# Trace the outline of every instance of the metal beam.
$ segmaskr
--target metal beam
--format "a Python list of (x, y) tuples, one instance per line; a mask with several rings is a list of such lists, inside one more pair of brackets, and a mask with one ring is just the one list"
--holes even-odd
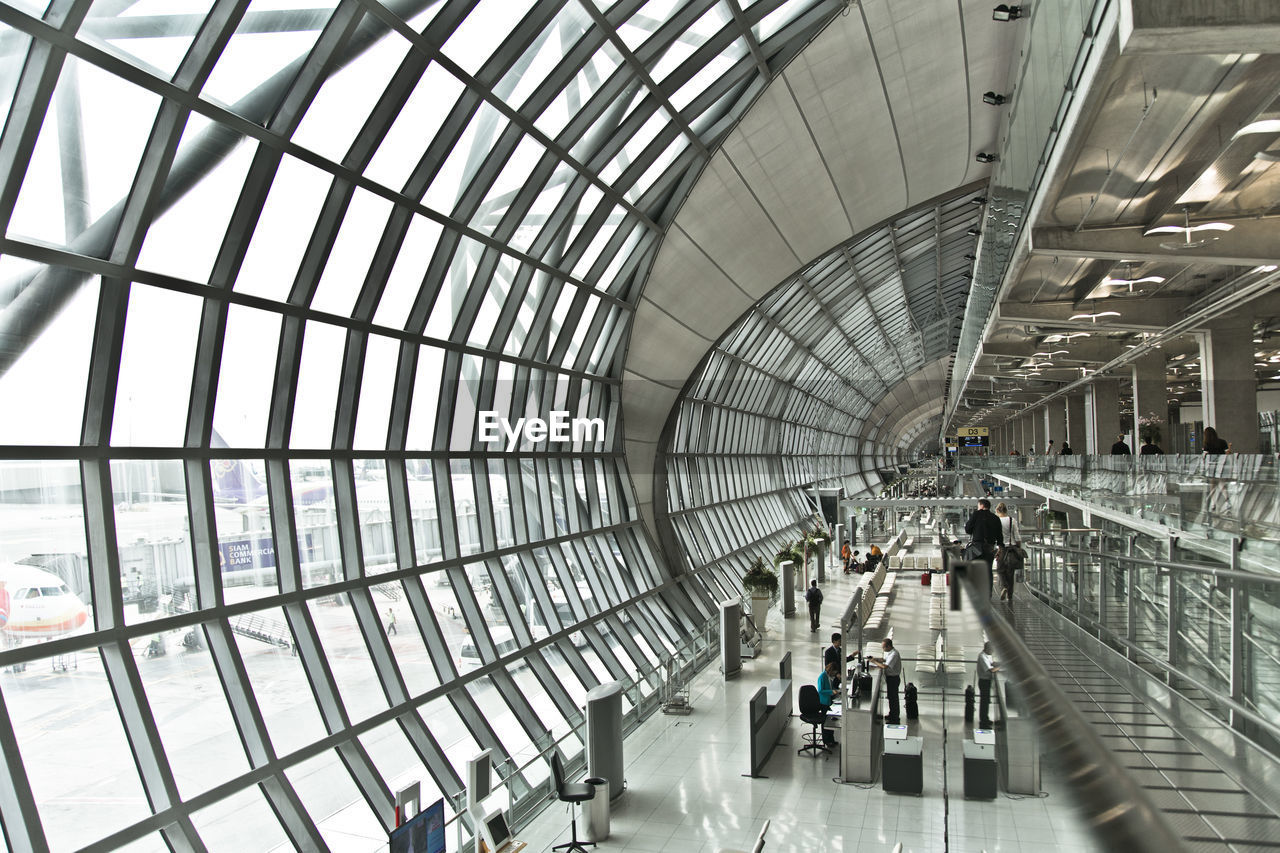
[(1230, 220), (1234, 230), (1222, 233), (1221, 238), (1203, 247), (1184, 249), (1163, 248), (1161, 244), (1175, 244), (1182, 238), (1168, 234), (1143, 236), (1148, 226), (1079, 229), (1052, 227), (1039, 227), (1031, 229), (1031, 254), (1036, 255), (1083, 257), (1112, 260), (1147, 261), (1189, 263), (1214, 263), (1244, 267), (1280, 262), (1280, 243), (1275, 236), (1280, 225), (1280, 216), (1268, 216), (1256, 218)]

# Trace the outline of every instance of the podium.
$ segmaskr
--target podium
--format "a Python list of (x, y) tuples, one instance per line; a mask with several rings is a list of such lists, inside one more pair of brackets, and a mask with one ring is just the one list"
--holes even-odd
[(923, 789), (923, 771), (922, 764), (923, 738), (917, 736), (898, 739), (885, 738), (882, 760), (882, 785), (884, 792), (921, 794)]
[(969, 799), (977, 799), (994, 800), (997, 795), (997, 767), (994, 744), (965, 740), (963, 744), (963, 766), (964, 798)]

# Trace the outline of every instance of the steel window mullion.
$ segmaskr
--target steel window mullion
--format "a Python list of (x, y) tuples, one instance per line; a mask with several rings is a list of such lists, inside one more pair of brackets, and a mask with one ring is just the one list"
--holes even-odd
[(266, 474), (271, 528), (274, 545), (279, 588), (282, 594), (294, 593), (303, 590), (298, 549), (296, 524), (288, 459), (279, 457), (275, 458), (267, 457), (266, 462)]
[(360, 535), (359, 512), (354, 473), (354, 465), (351, 459), (335, 458), (330, 465), (335, 506), (339, 553), (343, 578), (347, 580), (359, 580), (363, 575), (363, 548)]
[(496, 595), (498, 604), (502, 609), (515, 639), (522, 647), (527, 647), (533, 640), (526, 623), (525, 612), (521, 607), (521, 603), (515, 589), (511, 584), (506, 570), (501, 560), (486, 560), (484, 565)]
[(211, 475), (208, 459), (188, 459), (183, 461), (191, 549), (198, 603), (201, 609), (219, 608), (225, 603), (221, 581), (221, 572)]
[(326, 850), (327, 845), (287, 777), (282, 772), (265, 779), (259, 783), (260, 790), (296, 850)]
[(0, 759), (4, 766), (4, 772), (0, 774), (0, 818), (3, 822), (4, 836), (10, 850), (16, 853), (49, 853), (49, 847), (41, 821), (39, 811), (21, 755), (11, 716), (2, 691), (0, 691)]
[(515, 763), (505, 744), (490, 723), (488, 718), (467, 690), (456, 690), (446, 694), (446, 699), (453, 707), (455, 712), (481, 749), (489, 748), (495, 750), (494, 763), (495, 768), (502, 763), (510, 763), (514, 771)]
[(244, 664), (226, 618), (207, 624), (205, 632), (213, 663), (224, 692), (243, 747), (251, 766), (256, 769), (267, 765), (277, 759), (265, 723)]
[(363, 796), (366, 802), (384, 830), (389, 833), (396, 825), (395, 798), (359, 739), (353, 738), (338, 745), (335, 750), (341, 762)]
[(307, 603), (303, 601), (285, 602), (284, 613), (295, 640), (298, 655), (328, 734), (338, 734), (350, 728), (351, 721), (344, 706)]
[(155, 812), (166, 810), (178, 803), (180, 799), (155, 722), (152, 716), (133, 653), (127, 641), (105, 643), (100, 650), (104, 668), (139, 775), (151, 809)]
[(299, 318), (285, 316), (281, 322), (280, 342), (275, 369), (275, 375), (269, 411), (266, 441), (267, 448), (288, 448), (290, 439), (307, 322)]
[(304, 250), (287, 298), (288, 303), (301, 306), (310, 306), (315, 296), (322, 275), (355, 192), (355, 185), (339, 177), (334, 177), (318, 214), (312, 236)]
[(292, 135), (325, 80), (332, 71), (369, 47), (369, 42), (353, 42), (352, 39), (363, 17), (363, 10), (356, 0), (339, 0), (316, 42), (297, 70), (266, 127), (268, 131), (287, 138)]
[[(63, 50), (36, 36), (32, 36), (13, 94), (7, 122), (0, 140), (0, 175), (5, 175), (0, 193), (0, 233), (7, 233), (20, 191), (25, 179), (32, 155), (66, 58)], [(73, 3), (64, 2), (51, 4), (49, 24), (56, 25), (55, 17), (63, 17), (62, 25), (69, 34), (79, 27), (92, 4), (91, 0), (78, 0)], [(11, 8), (0, 20), (16, 28), (17, 21), (10, 20), (10, 16), (30, 17)]]
[(428, 727), (417, 712), (410, 712), (398, 716), (397, 720), (408, 741), (413, 747), (439, 790), (452, 801), (453, 797), (463, 790), (463, 781)]
[(346, 335), (345, 346), (335, 410), (334, 427), (331, 444), (334, 449), (349, 450), (353, 448), (368, 344), (368, 333), (349, 329)]
[(402, 582), (407, 602), (414, 617), (419, 634), (423, 641), (440, 683), (446, 684), (457, 678), (458, 674), (451, 654), (443, 639), (443, 633), (423, 586), (421, 578), (410, 578)]
[(530, 655), (528, 662), (531, 670), (564, 721), (571, 728), (575, 728), (582, 723), (582, 711), (576, 706), (559, 678), (543, 656), (539, 655)]

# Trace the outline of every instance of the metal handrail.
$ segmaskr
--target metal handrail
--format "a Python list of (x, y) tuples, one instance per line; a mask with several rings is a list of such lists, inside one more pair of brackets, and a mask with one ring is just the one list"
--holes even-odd
[[(1223, 694), (1220, 687), (1212, 686), (1180, 669), (1141, 646), (1131, 642), (1110, 627), (1102, 625), (1098, 620), (1071, 607), (1070, 612), (1084, 622), (1090, 630), (1097, 631), (1101, 639), (1104, 633), (1106, 639), (1136, 654), (1170, 675), (1182, 680), (1211, 697), (1213, 702), (1235, 712), (1274, 736), (1280, 740), (1280, 726), (1261, 716), (1255, 711)], [(1050, 598), (1037, 586), (1027, 583), (1027, 588), (1038, 597), (1061, 607), (1065, 601)]]
[[(1169, 853), (1186, 849), (1182, 839), (1172, 831), (1144, 789), (1137, 784), (1034, 656), (1011, 626), (997, 615), (986, 589), (986, 565), (971, 574), (968, 567), (979, 563), (950, 562), (949, 569), (968, 590), (982, 627), (999, 650), (1002, 662), (1016, 676), (1021, 692), (1044, 737), (1064, 767), (1071, 769), (1072, 790), (1085, 814), (1086, 822), (1107, 849), (1128, 849), (1146, 853)], [(951, 609), (959, 610), (960, 586), (953, 577), (951, 596)]]

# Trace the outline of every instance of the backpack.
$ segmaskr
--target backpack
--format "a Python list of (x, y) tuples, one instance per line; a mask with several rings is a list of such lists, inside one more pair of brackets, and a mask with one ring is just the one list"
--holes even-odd
[(823, 594), (820, 589), (811, 586), (806, 592), (805, 597), (807, 602), (811, 604), (821, 604), (823, 598)]

